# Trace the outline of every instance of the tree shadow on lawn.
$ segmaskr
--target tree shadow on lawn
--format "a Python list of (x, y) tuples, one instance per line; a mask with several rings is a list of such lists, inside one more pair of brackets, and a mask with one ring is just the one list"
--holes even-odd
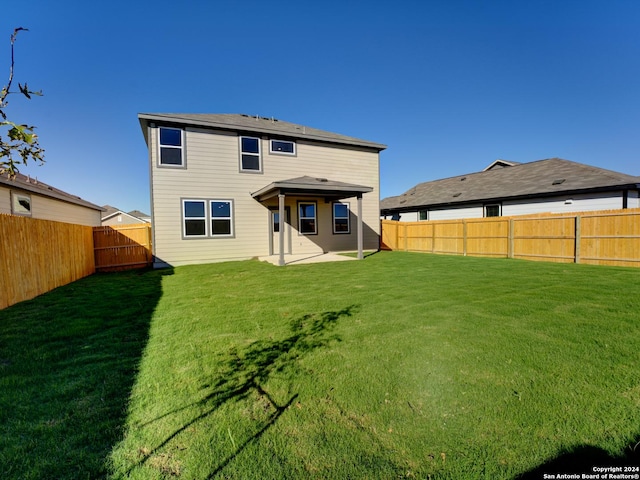
[[(640, 466), (640, 438), (636, 438), (636, 440), (627, 446), (621, 455), (613, 456), (604, 450), (595, 446), (584, 445), (568, 450), (551, 460), (530, 471), (518, 476), (515, 480), (539, 480), (546, 478), (558, 477), (563, 474), (579, 475), (583, 479), (582, 474), (593, 475), (600, 473), (600, 478), (609, 478), (609, 472), (594, 471), (594, 467), (616, 467), (621, 468), (614, 473), (624, 473), (624, 467)], [(627, 472), (627, 475), (637, 475), (639, 471)], [(607, 472), (607, 477), (602, 476)]]
[(298, 362), (302, 357), (335, 341), (340, 341), (340, 336), (331, 333), (340, 318), (352, 316), (358, 307), (353, 305), (340, 310), (305, 315), (290, 322), (290, 335), (281, 340), (258, 340), (242, 347), (235, 347), (220, 356), (219, 362), (221, 366), (215, 382), (203, 385), (203, 389), (208, 392), (204, 398), (158, 417), (141, 426), (148, 425), (168, 416), (196, 407), (204, 412), (196, 416), (175, 430), (152, 449), (144, 451), (142, 458), (128, 469), (127, 474), (156, 456), (169, 442), (194, 425), (210, 416), (228, 402), (236, 402), (247, 399), (252, 395), (257, 395), (258, 401), (264, 405), (264, 410), (269, 412), (268, 417), (258, 419), (258, 428), (241, 443), (237, 444), (232, 438), (234, 449), (229, 455), (221, 460), (208, 477), (213, 478), (220, 473), (251, 444), (259, 440), (262, 436), (296, 400), (299, 394), (293, 394), (287, 401), (280, 403), (262, 387), (276, 373), (295, 371)]
[(0, 470), (3, 478), (37, 479), (50, 478), (104, 478), (108, 474), (106, 461), (113, 447), (122, 439), (130, 393), (136, 377), (140, 359), (147, 342), (150, 322), (155, 308), (162, 294), (161, 283), (163, 276), (173, 273), (168, 270), (141, 270), (93, 275), (56, 289), (29, 301), (25, 301), (0, 311)]

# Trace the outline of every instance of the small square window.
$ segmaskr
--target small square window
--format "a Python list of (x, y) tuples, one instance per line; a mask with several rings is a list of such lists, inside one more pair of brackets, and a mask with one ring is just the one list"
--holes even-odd
[(428, 211), (426, 210), (420, 210), (418, 213), (418, 218), (420, 221), (424, 221), (428, 220)]
[(183, 160), (184, 153), (183, 144), (183, 131), (179, 129), (160, 127), (159, 130), (159, 164), (163, 166), (183, 167)]
[(240, 170), (243, 171), (261, 172), (261, 166), (260, 139), (253, 137), (240, 137), (240, 148), (241, 152), (240, 159)]
[(485, 217), (497, 217), (501, 216), (501, 206), (498, 204), (493, 204), (489, 205), (485, 205), (484, 207)]
[(31, 199), (29, 195), (16, 193), (12, 193), (12, 213), (16, 215), (20, 215), (31, 216), (32, 214)]
[(292, 155), (296, 155), (296, 146), (295, 142), (291, 141), (279, 140), (270, 140), (270, 153)]

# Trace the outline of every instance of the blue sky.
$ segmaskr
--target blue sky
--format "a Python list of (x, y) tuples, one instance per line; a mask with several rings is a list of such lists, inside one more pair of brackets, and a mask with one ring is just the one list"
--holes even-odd
[(110, 204), (127, 211), (137, 209), (150, 213), (147, 151), (137, 118), (138, 112), (241, 113), (267, 116), (389, 145), (381, 155), (381, 198), (402, 193), (417, 183), (477, 171), (499, 158), (522, 162), (557, 157), (640, 176), (640, 2), (633, 0), (533, 0), (313, 1), (139, 0), (99, 2), (35, 0), (5, 8), (0, 23), (0, 82), (8, 76), (11, 31), (20, 25), (31, 31), (20, 33), (16, 46), (15, 80), (45, 93), (30, 101), (15, 95), (6, 110), (10, 119), (35, 125), (46, 154), (46, 165), (20, 170), (99, 205)]

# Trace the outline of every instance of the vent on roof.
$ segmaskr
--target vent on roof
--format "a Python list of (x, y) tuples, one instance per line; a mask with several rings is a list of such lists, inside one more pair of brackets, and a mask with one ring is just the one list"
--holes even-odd
[(461, 194), (461, 192), (456, 192), (458, 193), (453, 194), (453, 197), (459, 197)]
[(557, 179), (552, 182), (552, 185), (559, 185), (565, 182), (566, 179)]
[(467, 177), (463, 177), (459, 180), (461, 181), (465, 181)]

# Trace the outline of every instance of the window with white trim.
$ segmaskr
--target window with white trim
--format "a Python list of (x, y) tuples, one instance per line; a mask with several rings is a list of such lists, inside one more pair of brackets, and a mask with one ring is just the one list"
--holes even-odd
[(261, 161), (260, 138), (253, 137), (241, 136), (240, 139), (240, 170), (244, 172), (261, 172), (262, 170)]
[(182, 204), (183, 208), (183, 237), (207, 237), (206, 224), (206, 200), (183, 200)]
[(211, 236), (233, 236), (232, 208), (232, 201), (228, 200), (211, 200), (210, 204), (211, 224)]
[(30, 195), (12, 192), (12, 198), (11, 209), (13, 214), (17, 215), (32, 216), (31, 203), (31, 199)]
[(317, 209), (316, 202), (298, 202), (299, 233), (303, 235), (310, 235), (317, 234)]
[(183, 238), (230, 237), (234, 235), (233, 216), (233, 200), (205, 199), (183, 199), (182, 204), (183, 226)]
[(497, 217), (501, 216), (501, 205), (499, 204), (486, 204), (488, 205), (484, 205), (484, 217)]
[(160, 127), (158, 136), (159, 140), (159, 165), (173, 167), (184, 167), (184, 147), (183, 130), (174, 128)]
[(349, 203), (333, 203), (333, 234), (350, 234), (350, 222)]
[(296, 154), (296, 143), (292, 141), (285, 140), (281, 140), (272, 139), (270, 142), (270, 153), (275, 154), (279, 154), (295, 156)]

